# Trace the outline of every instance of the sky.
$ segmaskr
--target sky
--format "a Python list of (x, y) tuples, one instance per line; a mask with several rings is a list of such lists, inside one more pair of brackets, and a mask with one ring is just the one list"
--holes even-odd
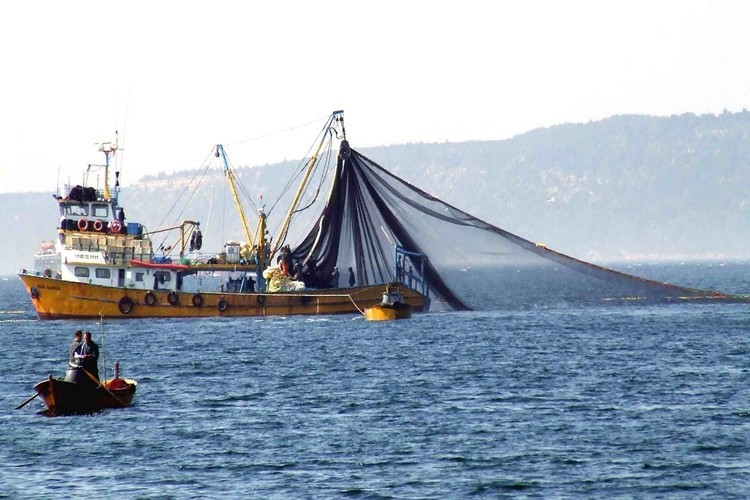
[(2, 3), (0, 13), (0, 192), (55, 192), (62, 182), (80, 183), (87, 164), (103, 161), (96, 144), (113, 140), (116, 129), (123, 150), (117, 154), (124, 187), (146, 175), (200, 168), (214, 144), (223, 143), (234, 166), (250, 166), (303, 157), (327, 114), (344, 109), (348, 139), (354, 148), (405, 143), (506, 139), (533, 129), (564, 123), (594, 121), (618, 114), (672, 115), (689, 112), (698, 114), (742, 111), (750, 100), (750, 66), (746, 50), (750, 45), (750, 2), (717, 0), (505, 1), (284, 1), (42, 1)]

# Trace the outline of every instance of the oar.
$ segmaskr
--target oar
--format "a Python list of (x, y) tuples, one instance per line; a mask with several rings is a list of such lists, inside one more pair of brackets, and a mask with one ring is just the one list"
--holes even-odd
[(34, 399), (40, 394), (36, 393), (34, 395), (30, 397), (22, 403), (14, 408), (16, 409), (17, 410), (18, 410), (22, 408)]
[(118, 397), (113, 393), (102, 383), (95, 377), (90, 372), (83, 368), (80, 369), (93, 381), (97, 384), (97, 386), (102, 388), (108, 393), (117, 401), (120, 403), (123, 408), (128, 406)]

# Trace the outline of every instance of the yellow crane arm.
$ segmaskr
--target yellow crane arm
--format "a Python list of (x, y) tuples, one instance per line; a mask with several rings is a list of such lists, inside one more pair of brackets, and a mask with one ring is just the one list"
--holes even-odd
[(233, 173), (229, 166), (225, 151), (222, 145), (220, 144), (216, 146), (216, 155), (221, 156), (223, 163), (223, 167), (225, 175), (229, 183), (238, 213), (246, 239), (246, 242), (248, 246), (252, 247), (253, 243), (253, 238), (251, 235), (247, 220), (245, 216), (243, 208), (239, 198)]
[(303, 192), (304, 192), (307, 182), (318, 159), (319, 154), (326, 139), (326, 135), (332, 123), (342, 112), (337, 111), (330, 116), (324, 127), (322, 136), (313, 155), (308, 162), (306, 170), (302, 180), (286, 215), (282, 225), (270, 256), (272, 260), (274, 256), (285, 241), (292, 216), (298, 205)]

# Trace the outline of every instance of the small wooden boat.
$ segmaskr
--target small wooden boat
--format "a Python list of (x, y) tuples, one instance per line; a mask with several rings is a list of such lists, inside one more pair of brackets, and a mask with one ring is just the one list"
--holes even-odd
[(405, 319), (410, 318), (412, 313), (412, 306), (404, 301), (403, 294), (397, 284), (390, 284), (386, 286), (386, 290), (383, 294), (381, 303), (371, 307), (365, 308), (364, 313), (365, 319), (369, 321), (376, 321)]
[(64, 379), (56, 379), (51, 376), (35, 385), (35, 390), (47, 406), (49, 415), (89, 414), (110, 408), (123, 408), (131, 405), (138, 384), (135, 380), (119, 378), (119, 364), (115, 362), (115, 373), (113, 378), (100, 382), (92, 375), (81, 367), (73, 364), (69, 365)]

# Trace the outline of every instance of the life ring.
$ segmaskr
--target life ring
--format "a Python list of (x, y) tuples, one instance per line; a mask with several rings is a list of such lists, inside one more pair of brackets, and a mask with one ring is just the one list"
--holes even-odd
[(127, 315), (132, 311), (133, 307), (133, 301), (127, 296), (123, 296), (118, 303), (118, 308), (121, 313)]
[(202, 307), (203, 303), (203, 298), (201, 294), (194, 294), (192, 297), (192, 303), (194, 307)]
[(112, 220), (109, 224), (109, 225), (111, 232), (115, 233), (119, 233), (122, 229), (122, 225), (119, 220)]
[(167, 301), (168, 301), (170, 305), (175, 306), (179, 304), (179, 298), (178, 294), (174, 291), (170, 291), (167, 296)]
[(257, 295), (256, 296), (256, 303), (261, 306), (265, 304), (266, 298), (266, 296), (261, 294)]
[(93, 229), (98, 232), (102, 230), (104, 226), (102, 221), (98, 219), (93, 223)]
[(78, 221), (77, 226), (80, 231), (87, 231), (89, 226), (89, 222), (88, 220), (84, 218), (80, 218)]
[(155, 294), (150, 291), (145, 294), (144, 299), (145, 304), (149, 306), (153, 306), (156, 302), (157, 300)]
[(226, 299), (222, 298), (217, 302), (217, 309), (222, 312), (227, 310), (229, 304), (228, 303)]
[(39, 297), (39, 292), (37, 288), (35, 287), (31, 287), (30, 291), (30, 295), (32, 299), (38, 299)]

